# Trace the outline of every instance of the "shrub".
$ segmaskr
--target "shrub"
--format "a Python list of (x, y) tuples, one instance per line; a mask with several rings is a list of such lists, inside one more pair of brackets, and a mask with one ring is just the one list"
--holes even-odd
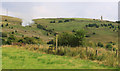
[(65, 20), (64, 22), (69, 22), (69, 20)]
[(55, 21), (50, 21), (50, 23), (55, 23)]
[(24, 35), (21, 36), (24, 37)]
[(34, 39), (29, 37), (25, 37), (24, 39), (24, 43), (31, 44), (35, 44), (35, 43)]
[(5, 39), (2, 39), (2, 45), (5, 45), (6, 43)]
[(7, 21), (7, 19), (4, 20)]
[(9, 45), (13, 43), (11, 42), (16, 42), (17, 39), (15, 39), (17, 38), (12, 35), (10, 35), (7, 39), (7, 40), (6, 44), (10, 44)]
[(7, 34), (6, 33), (2, 33), (2, 37), (7, 37)]
[(48, 36), (49, 36), (49, 33), (45, 34)]
[[(77, 31), (73, 34), (71, 34), (66, 32), (59, 34), (58, 38), (59, 42), (58, 40), (58, 46), (69, 46), (73, 47), (78, 46), (83, 46), (85, 42), (84, 41), (85, 37), (84, 39), (85, 35), (85, 32), (81, 30), (79, 31)], [(55, 41), (56, 37), (54, 40), (54, 46), (56, 44)]]
[(14, 32), (11, 33), (14, 34)]
[(86, 37), (90, 37), (89, 33), (88, 35), (84, 36)]
[(65, 55), (66, 52), (65, 51), (63, 47), (59, 47), (57, 51), (57, 55), (61, 55), (61, 56)]
[(100, 47), (104, 47), (104, 45), (100, 42), (98, 42), (98, 46)]
[(8, 26), (8, 22), (5, 26), (7, 27)]
[(72, 30), (72, 32), (75, 32), (75, 30)]
[(38, 24), (37, 23), (37, 28), (41, 29), (45, 29), (42, 25)]
[(13, 29), (13, 27), (10, 28)]
[(14, 31), (17, 33), (17, 30)]
[(53, 44), (53, 40), (52, 40), (48, 42), (46, 43), (48, 44)]
[(94, 35), (97, 33), (93, 32), (93, 36)]
[(3, 23), (1, 26), (2, 27), (4, 27)]
[(62, 23), (64, 21), (59, 20), (58, 23)]
[(18, 42), (22, 43), (26, 43), (24, 41), (24, 39), (19, 39)]
[(111, 44), (107, 44), (106, 47), (109, 51), (110, 50), (112, 49), (112, 45)]

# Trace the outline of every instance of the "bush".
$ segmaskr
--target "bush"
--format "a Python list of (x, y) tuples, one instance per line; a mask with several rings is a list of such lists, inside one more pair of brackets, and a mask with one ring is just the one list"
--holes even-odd
[(51, 41), (47, 42), (47, 44), (53, 44), (54, 43), (52, 39)]
[(8, 26), (8, 22), (5, 26), (7, 27)]
[(13, 29), (13, 27), (10, 28)]
[(24, 43), (31, 44), (35, 44), (35, 43), (34, 39), (29, 37), (25, 37), (24, 39)]
[[(59, 33), (58, 40), (58, 46), (69, 46), (74, 47), (79, 46), (83, 46), (85, 42), (84, 41), (85, 37), (84, 39), (85, 35), (85, 32), (81, 30), (79, 31), (77, 31), (73, 34), (69, 34), (71, 33), (64, 32), (60, 34)], [(56, 37), (54, 40), (54, 45), (56, 45), (55, 41)]]
[(90, 37), (89, 33), (88, 35), (84, 36), (86, 37)]
[(50, 23), (55, 23), (55, 21), (50, 21)]
[(94, 35), (97, 33), (93, 32), (93, 36)]
[(69, 20), (65, 20), (64, 22), (69, 22)]
[(15, 37), (12, 35), (10, 35), (7, 39), (7, 40), (6, 44), (10, 44), (9, 45), (13, 43), (11, 42), (16, 42), (17, 41), (16, 37)]
[(62, 23), (64, 21), (59, 20), (58, 23)]
[(24, 35), (21, 36), (24, 37)]
[(25, 43), (24, 39), (19, 39), (18, 42), (23, 43)]
[(4, 20), (7, 21), (7, 19)]
[(5, 45), (6, 43), (5, 39), (2, 39), (2, 45)]
[(75, 32), (75, 30), (72, 30), (72, 32)]
[(17, 30), (14, 31), (17, 33)]
[(104, 47), (104, 45), (100, 42), (98, 42), (98, 46), (100, 47)]
[(38, 24), (37, 23), (37, 28), (41, 29), (45, 29), (42, 25)]
[(14, 32), (11, 33), (14, 34)]
[(112, 45), (111, 44), (107, 44), (106, 47), (109, 51), (110, 50), (112, 49)]
[(65, 55), (66, 52), (65, 51), (63, 47), (59, 47), (57, 51), (57, 55), (61, 55), (61, 56)]
[(2, 33), (2, 37), (7, 37), (7, 34), (6, 33)]
[(4, 27), (3, 23), (1, 26), (2, 27)]

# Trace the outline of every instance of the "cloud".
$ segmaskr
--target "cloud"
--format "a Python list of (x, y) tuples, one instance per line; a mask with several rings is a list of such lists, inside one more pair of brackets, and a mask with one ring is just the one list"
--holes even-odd
[(65, 17), (74, 16), (75, 14), (76, 13), (71, 13), (66, 10), (64, 10), (66, 9), (60, 6), (54, 6), (56, 5), (52, 6), (35, 6), (32, 8), (32, 12), (35, 18), (36, 17)]
[(45, 3), (39, 2), (40, 3), (28, 2), (11, 2), (13, 3), (9, 2), (5, 3), (7, 2), (1, 4), (3, 4), (2, 10), (2, 14), (6, 15), (6, 9), (8, 9), (9, 13), (8, 11), (9, 16), (17, 17), (22, 19), (23, 21), (23, 25), (27, 25), (28, 23), (32, 23), (31, 19), (32, 20), (34, 18), (40, 18), (47, 17), (45, 18), (52, 17), (77, 17), (84, 18), (82, 17), (87, 18), (100, 18), (101, 14), (104, 18), (104, 19), (115, 20), (117, 20), (117, 3), (108, 3), (110, 2), (106, 3), (102, 3), (96, 2), (98, 3), (94, 3), (86, 2), (88, 3), (76, 2), (70, 2), (72, 3), (66, 2), (60, 2), (62, 3), (56, 2), (49, 2)]

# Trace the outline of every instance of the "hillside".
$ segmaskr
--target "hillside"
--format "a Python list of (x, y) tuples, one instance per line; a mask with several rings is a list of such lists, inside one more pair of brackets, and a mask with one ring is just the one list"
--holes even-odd
[(2, 32), (7, 34), (8, 36), (12, 34), (12, 32), (16, 32), (14, 34), (14, 36), (21, 38), (23, 37), (21, 36), (28, 37), (37, 37), (44, 38), (43, 42), (44, 41), (48, 40), (49, 37), (45, 36), (44, 36), (43, 32), (45, 32), (35, 27), (27, 26), (25, 27), (20, 24), (22, 23), (21, 19), (13, 17), (6, 16), (2, 16), (2, 22), (0, 22), (0, 23), (3, 27), (2, 28)]
[[(66, 68), (72, 68), (70, 67), (71, 65), (73, 69), (78, 68), (110, 68), (105, 66), (104, 65), (115, 67), (119, 66), (118, 65), (118, 29), (120, 29), (120, 26), (118, 26), (118, 23), (110, 21), (101, 20), (97, 19), (74, 18), (48, 18), (34, 19), (32, 20), (36, 23), (27, 26), (23, 26), (21, 25), (22, 21), (21, 19), (13, 17), (7, 16), (3, 16), (2, 14), (2, 20), (0, 23), (2, 30), (0, 33), (2, 33), (2, 36), (0, 36), (1, 37), (3, 46), (5, 45), (15, 46), (18, 48), (9, 47), (11, 48), (5, 47), (6, 48), (3, 47), (3, 54), (4, 58), (3, 62), (4, 68), (9, 68), (11, 63), (15, 63), (14, 64), (12, 67), (12, 68), (16, 67), (16, 63), (13, 61), (18, 58), (18, 60), (25, 64), (25, 66), (20, 65), (18, 68), (29, 68), (32, 66), (28, 66), (24, 63), (27, 62), (28, 64), (30, 63), (25, 60), (28, 60), (30, 58), (31, 63), (34, 59), (35, 60), (35, 64), (33, 61), (33, 65), (37, 64), (38, 66), (34, 67), (36, 68), (40, 67), (39, 60), (38, 62), (35, 58), (39, 58), (39, 54), (39, 52), (41, 52), (42, 51), (45, 55), (45, 57), (49, 56), (48, 57), (52, 56), (54, 57), (49, 59), (44, 59), (46, 60), (48, 64), (45, 63), (45, 61), (43, 61), (43, 67), (40, 68), (44, 68), (47, 66), (51, 68), (53, 68), (52, 65), (55, 66), (55, 64), (59, 65), (55, 68), (61, 68), (59, 69)], [(57, 37), (56, 36), (57, 32), (58, 34), (58, 36), (61, 36), (61, 34), (65, 34), (62, 38), (58, 37), (58, 45), (62, 44), (64, 45), (62, 46), (58, 46), (58, 49), (56, 49), (56, 47), (54, 43), (53, 43), (50, 45), (47, 43), (50, 42)], [(79, 43), (81, 43), (81, 32), (77, 34), (77, 30), (78, 32), (80, 30), (84, 30), (85, 32), (85, 36), (83, 33), (84, 40), (82, 40), (84, 44), (85, 43), (82, 47), (82, 45), (72, 46), (68, 46), (68, 44), (69, 42), (69, 45), (73, 45), (76, 44), (76, 40)], [(52, 59), (57, 57), (59, 58), (61, 55), (60, 60), (63, 61), (63, 64), (59, 64), (58, 61), (59, 59), (56, 59), (56, 62), (53, 61), (51, 62)], [(20, 48), (23, 47), (25, 51), (21, 50), (25, 55), (21, 56), (24, 58), (15, 55), (21, 55), (21, 52), (19, 53), (18, 49)], [(87, 60), (92, 60), (92, 61), (96, 60), (99, 64), (99, 61), (103, 66), (96, 64), (93, 62)], [(33, 56), (32, 58), (25, 56), (29, 56), (29, 51), (27, 50), (30, 50), (30, 53), (34, 55)], [(69, 66), (69, 59), (71, 60), (73, 58), (79, 58), (77, 59), (73, 59), (73, 63), (72, 61)], [(71, 58), (65, 58), (68, 59), (67, 62), (65, 61), (64, 60), (64, 56), (70, 57)], [(64, 65), (64, 61), (66, 64), (65, 65), (67, 66), (64, 67), (60, 67), (60, 65)], [(6, 61), (10, 62), (11, 61), (8, 66), (4, 66), (7, 64)], [(14, 54), (5, 53), (9, 51), (9, 50), (11, 50), (12, 51), (9, 53), (13, 53)], [(89, 63), (90, 62), (90, 64), (87, 64), (86, 61)], [(67, 42), (67, 45), (64, 46), (65, 43), (66, 44)], [(41, 55), (44, 57), (44, 55), (42, 54), (40, 54)], [(54, 56), (55, 55), (60, 55), (58, 56)], [(35, 54), (31, 52), (35, 52)], [(78, 40), (79, 38), (80, 40), (80, 41)], [(38, 54), (37, 52), (35, 51), (38, 51)], [(83, 64), (80, 63), (84, 62), (83, 63)], [(78, 65), (81, 64), (80, 66)], [(50, 61), (50, 65), (49, 63)]]
[[(113, 41), (111, 42), (116, 42), (116, 44), (118, 40), (117, 35), (118, 37), (117, 33), (118, 34), (117, 28), (118, 24), (114, 22), (106, 21), (97, 20), (93, 19), (76, 18), (56, 18), (50, 19), (52, 18), (44, 19), (33, 19), (34, 22), (35, 20), (35, 24), (34, 24), (30, 26), (25, 26), (27, 27), (20, 26), (21, 20), (22, 19), (6, 16), (2, 16), (2, 23), (4, 27), (2, 27), (2, 32), (4, 32), (8, 34), (9, 33), (10, 35), (10, 33), (15, 31), (16, 29), (17, 33), (13, 34), (17, 36), (17, 37), (21, 37), (22, 35), (30, 37), (39, 37), (43, 39), (45, 41), (47, 41), (53, 38), (55, 33), (57, 32), (60, 33), (64, 32), (68, 32), (72, 33), (73, 30), (77, 30), (84, 29), (88, 32), (87, 33), (90, 37), (86, 38), (90, 41), (96, 42), (100, 42), (107, 43)], [(96, 24), (100, 26), (99, 28), (91, 27), (86, 28), (85, 26), (89, 24)], [(111, 24), (115, 26), (115, 27), (110, 29), (109, 27), (111, 26), (105, 27), (101, 27), (101, 24), (108, 24), (106, 25)], [(39, 24), (45, 28), (46, 29), (41, 29), (37, 28), (37, 25)], [(6, 28), (5, 26), (8, 22), (8, 26)], [(95, 35), (92, 34), (95, 33)], [(4, 20), (6, 19), (7, 21)]]
[[(75, 32), (76, 30), (85, 29), (87, 31), (87, 35), (89, 35), (89, 37), (87, 37), (87, 40), (94, 42), (101, 42), (105, 43), (105, 44), (109, 42), (113, 42), (117, 43), (118, 41), (118, 31), (117, 27), (118, 29), (118, 24), (114, 22), (108, 21), (104, 21), (92, 19), (76, 18), (57, 18), (52, 19), (34, 19), (34, 20), (36, 24), (33, 25), (34, 28), (37, 24), (43, 25), (42, 26), (44, 27), (48, 30), (52, 30), (53, 34), (50, 33), (52, 32), (47, 32), (51, 35), (52, 35), (56, 32), (60, 33), (64, 32), (68, 32), (72, 33), (73, 29)], [(93, 26), (94, 27), (87, 27), (85, 26), (90, 24), (96, 24), (100, 27), (97, 28)], [(111, 25), (115, 27), (113, 28), (109, 28), (112, 26), (106, 26), (108, 27), (102, 26), (101, 27), (101, 23), (102, 25), (107, 24), (105, 25), (113, 24)], [(45, 29), (44, 31), (46, 31)], [(93, 34), (94, 33), (96, 34)]]

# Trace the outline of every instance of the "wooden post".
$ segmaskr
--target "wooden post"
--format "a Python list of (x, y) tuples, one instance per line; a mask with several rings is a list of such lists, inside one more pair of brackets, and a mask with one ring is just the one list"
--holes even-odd
[(116, 49), (116, 56), (118, 56), (118, 51)]
[(57, 52), (58, 44), (58, 35), (56, 33), (56, 50)]
[(96, 57), (98, 54), (98, 50), (96, 48)]
[(88, 48), (87, 46), (86, 49), (86, 54), (88, 59), (88, 52), (87, 54)]

